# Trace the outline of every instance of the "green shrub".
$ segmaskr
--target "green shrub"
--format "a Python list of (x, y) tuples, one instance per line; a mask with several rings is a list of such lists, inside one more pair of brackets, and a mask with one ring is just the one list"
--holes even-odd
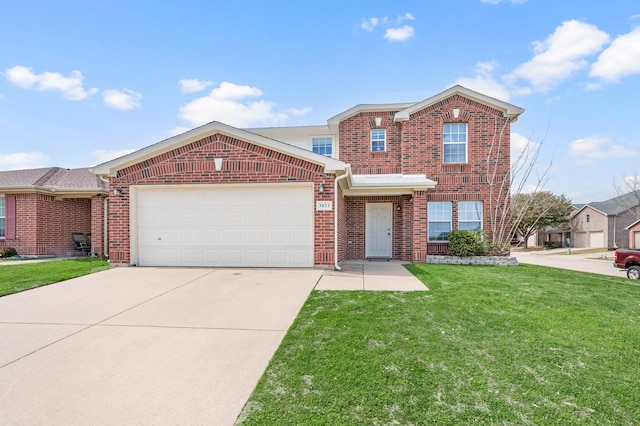
[(16, 249), (12, 247), (7, 247), (3, 249), (0, 249), (0, 258), (3, 258), (14, 257), (18, 255)]
[(449, 244), (447, 254), (453, 256), (458, 256), (467, 257), (475, 255), (478, 251), (479, 237), (478, 233), (467, 230), (453, 230), (448, 237)]
[(544, 244), (544, 248), (547, 249), (552, 249), (557, 248), (559, 247), (559, 243), (555, 241), (545, 241)]

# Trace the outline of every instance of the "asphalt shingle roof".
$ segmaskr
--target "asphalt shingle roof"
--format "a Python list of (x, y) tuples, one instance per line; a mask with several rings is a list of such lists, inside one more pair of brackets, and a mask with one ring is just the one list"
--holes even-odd
[(593, 208), (608, 215), (616, 215), (640, 204), (640, 190), (638, 191), (633, 191), (611, 199), (599, 202), (593, 202), (586, 204)]
[(4, 189), (26, 188), (31, 187), (33, 188), (54, 190), (58, 192), (83, 190), (92, 191), (102, 191), (106, 190), (106, 183), (102, 181), (99, 177), (92, 173), (89, 168), (67, 169), (56, 167), (6, 171), (0, 171), (0, 191)]

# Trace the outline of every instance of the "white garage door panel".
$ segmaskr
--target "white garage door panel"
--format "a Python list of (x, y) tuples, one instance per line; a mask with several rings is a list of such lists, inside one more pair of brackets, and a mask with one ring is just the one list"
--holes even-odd
[(137, 242), (138, 264), (142, 266), (182, 266), (281, 267), (313, 267), (313, 194), (311, 185), (256, 185), (251, 187), (209, 186), (201, 188), (173, 186), (137, 189)]
[(590, 243), (589, 247), (592, 248), (601, 248), (605, 246), (604, 241), (604, 233), (602, 232), (592, 232), (590, 235)]

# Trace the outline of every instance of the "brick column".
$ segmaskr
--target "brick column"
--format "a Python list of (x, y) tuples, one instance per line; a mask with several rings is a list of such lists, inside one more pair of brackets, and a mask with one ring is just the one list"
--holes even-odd
[(425, 191), (415, 191), (413, 196), (412, 241), (412, 261), (418, 263), (426, 262), (427, 248), (427, 199)]
[(105, 255), (104, 244), (104, 232), (105, 208), (105, 198), (100, 196), (93, 196), (91, 199), (91, 253), (96, 253), (99, 257), (103, 257)]

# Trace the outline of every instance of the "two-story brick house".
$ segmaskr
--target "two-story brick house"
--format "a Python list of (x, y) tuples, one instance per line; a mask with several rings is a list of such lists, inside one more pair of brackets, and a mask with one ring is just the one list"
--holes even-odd
[(418, 103), (358, 105), (328, 120), (327, 125), (292, 127), (239, 129), (216, 121), (95, 167), (93, 172), (109, 181), (108, 222), (108, 253), (113, 264), (180, 266), (203, 266), (304, 267), (336, 264), (345, 260), (375, 258), (424, 262), (428, 253), (445, 253), (448, 233), (453, 229), (486, 229), (505, 206), (497, 193), (508, 194), (510, 162), (510, 125), (524, 110), (457, 85)]

